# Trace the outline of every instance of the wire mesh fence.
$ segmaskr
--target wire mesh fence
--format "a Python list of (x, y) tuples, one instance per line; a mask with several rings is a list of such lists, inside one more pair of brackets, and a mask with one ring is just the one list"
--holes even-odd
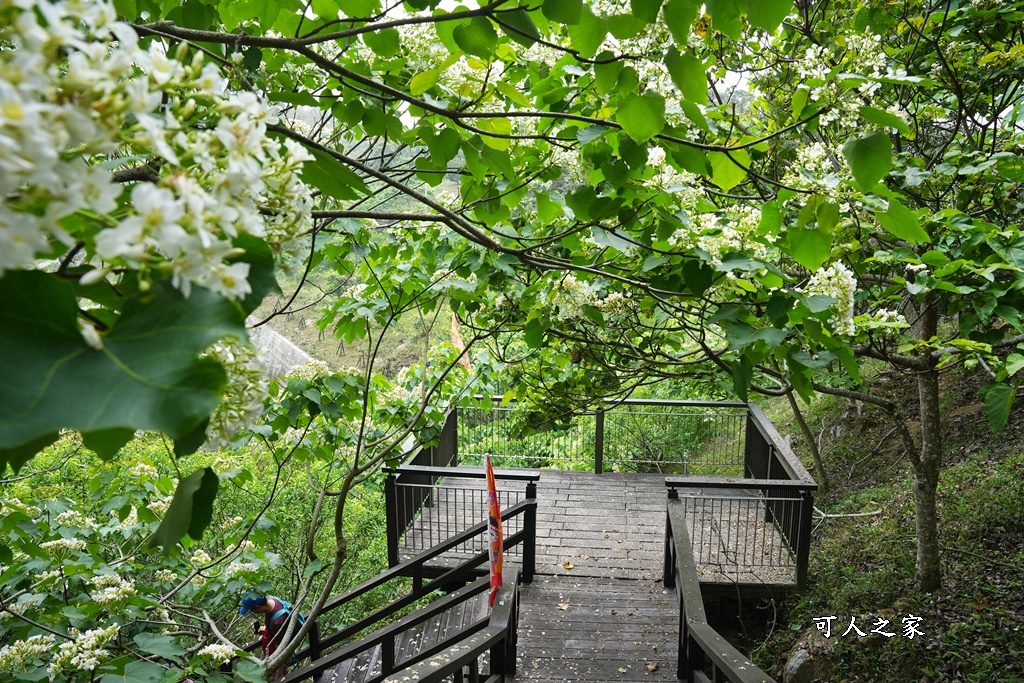
[(736, 404), (671, 401), (627, 401), (609, 405), (593, 414), (580, 415), (564, 420), (548, 420), (514, 403), (487, 411), (477, 408), (460, 408), (458, 412), (459, 461), (464, 464), (478, 464), (488, 454), (496, 466), (596, 471), (641, 472), (734, 476), (743, 476), (746, 407)]
[(802, 497), (785, 494), (772, 494), (750, 489), (724, 490), (705, 489), (699, 492), (680, 491), (678, 497), (684, 504), (685, 518), (689, 531), (695, 564), (703, 582), (723, 581), (750, 584), (781, 585), (795, 583), (798, 565), (798, 550), (802, 534), (809, 534), (810, 529), (803, 528), (802, 506), (806, 503)]
[[(430, 482), (396, 482), (394, 504), (397, 519), (407, 520), (398, 533), (398, 551), (400, 558), (410, 557), (452, 538), (481, 522), (488, 520), (488, 505), (486, 483), (481, 479), (450, 476)], [(508, 510), (526, 498), (526, 482), (511, 481), (501, 483), (497, 489), (500, 510)], [(464, 559), (488, 549), (488, 535), (483, 533), (474, 536), (445, 553), (442, 559)], [(502, 519), (503, 534), (506, 539), (523, 529), (524, 515)], [(516, 545), (506, 551), (506, 555), (520, 555), (523, 547)]]

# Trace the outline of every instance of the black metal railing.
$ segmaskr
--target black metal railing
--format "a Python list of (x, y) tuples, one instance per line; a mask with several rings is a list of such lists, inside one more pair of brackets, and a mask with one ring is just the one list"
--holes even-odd
[[(721, 582), (745, 584), (750, 587), (795, 586), (801, 590), (806, 584), (809, 556), (813, 494), (818, 486), (809, 473), (758, 406), (750, 403), (747, 410), (744, 450), (743, 475), (735, 477), (707, 476), (670, 477), (665, 480), (671, 498), (681, 500), (693, 543), (694, 560), (709, 584), (714, 576)], [(728, 565), (717, 565), (721, 556), (728, 560)]]
[(727, 680), (733, 683), (776, 683), (773, 679), (753, 664), (712, 627), (708, 624), (701, 591), (701, 580), (691, 550), (693, 546), (688, 533), (684, 502), (678, 499), (670, 499), (668, 503), (664, 579), (665, 588), (675, 588), (679, 607), (677, 679), (687, 681), (705, 683)]
[[(282, 683), (296, 683), (310, 677), (317, 681), (321, 673), (380, 645), (382, 675), (393, 673), (397, 666), (408, 666), (413, 660), (398, 661), (395, 646), (397, 637), (412, 627), (489, 588), (489, 580), (486, 569), (480, 569), (489, 559), (486, 551), (477, 554), (454, 566), (438, 571), (430, 563), (475, 536), (487, 534), (487, 522), (481, 522), (346, 592), (328, 601), (321, 612), (321, 617), (376, 589), (389, 584), (404, 585), (408, 577), (412, 578), (410, 592), (386, 604), (374, 612), (319, 640), (316, 649), (308, 648), (298, 651), (295, 656), (300, 666), (287, 674)], [(451, 590), (454, 586), (473, 583), (396, 621), (389, 623), (399, 612), (415, 607), (416, 603), (436, 592)], [(509, 516), (518, 515), (535, 505), (535, 501), (522, 501), (509, 511)], [(525, 534), (520, 533), (504, 539), (504, 547), (508, 549), (524, 542)], [(416, 662), (444, 648), (436, 646), (416, 656)], [(482, 622), (463, 632), (463, 636), (484, 627)], [(348, 642), (371, 629), (373, 632), (353, 642)], [(515, 575), (518, 583), (519, 569), (510, 569)]]
[[(503, 573), (504, 586), (498, 590), (494, 606), (485, 627), (456, 642), (446, 641), (444, 650), (432, 652), (429, 658), (424, 658), (385, 679), (382, 683), (405, 683), (412, 680), (421, 683), (438, 683), (449, 679), (454, 683), (465, 681), (491, 683), (500, 683), (515, 675), (516, 669), (518, 618), (520, 599), (518, 573), (514, 568)], [(486, 665), (481, 662), (487, 656)]]
[(735, 402), (623, 399), (606, 401), (594, 412), (563, 421), (545, 421), (530, 414), (527, 408), (511, 403), (488, 410), (472, 407), (459, 407), (456, 412), (458, 450), (464, 463), (488, 455), (498, 465), (512, 467), (528, 466), (591, 471), (654, 472), (669, 474), (740, 475), (744, 466), (744, 436), (748, 404)]
[[(437, 558), (439, 565), (451, 564), (488, 551), (488, 538), (481, 535), (466, 536), (464, 532), (486, 522), (488, 515), (488, 498), (485, 469), (478, 467), (430, 467), (414, 465), (405, 465), (386, 470), (385, 499), (389, 564), (395, 567), (406, 557), (411, 557), (452, 538), (465, 537), (464, 541), (450, 548), (444, 557)], [(502, 516), (503, 535), (510, 555), (521, 560), (524, 582), (532, 581), (535, 562), (537, 488), (538, 472), (496, 469), (494, 473)]]

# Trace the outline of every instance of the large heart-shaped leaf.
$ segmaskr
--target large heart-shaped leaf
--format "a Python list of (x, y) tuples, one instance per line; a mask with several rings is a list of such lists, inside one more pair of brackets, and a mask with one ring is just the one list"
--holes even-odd
[(180, 481), (165, 517), (149, 542), (150, 547), (162, 546), (165, 553), (169, 553), (186, 533), (193, 539), (199, 540), (212, 518), (213, 504), (219, 485), (219, 478), (211, 468), (207, 467), (197, 471)]
[(842, 151), (843, 155), (849, 164), (855, 179), (863, 191), (868, 191), (887, 175), (892, 166), (891, 142), (887, 133), (880, 131), (874, 131), (862, 136), (851, 137), (844, 145)]
[(199, 353), (224, 336), (246, 337), (243, 312), (237, 305), (208, 290), (194, 286), (188, 299), (166, 281), (155, 282), (150, 291), (128, 297), (116, 322), (103, 337), (102, 351), (90, 347), (79, 332), (77, 303), (72, 286), (53, 275), (38, 271), (9, 271), (0, 281), (0, 472), (10, 463), (17, 468), (19, 452), (34, 442), (41, 442), (63, 428), (77, 429), (100, 445), (99, 455), (110, 458), (116, 451), (118, 431), (142, 429), (163, 432), (176, 441), (192, 437), (218, 404), (225, 381), (224, 369), (214, 360), (196, 358)]
[(665, 101), (663, 97), (654, 91), (649, 91), (640, 96), (634, 95), (628, 96), (615, 114), (615, 119), (622, 127), (629, 137), (639, 144), (647, 141), (662, 131), (665, 125)]

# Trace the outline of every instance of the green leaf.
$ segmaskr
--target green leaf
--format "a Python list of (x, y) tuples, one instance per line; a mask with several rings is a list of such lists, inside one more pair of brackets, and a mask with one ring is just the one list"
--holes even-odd
[(606, 38), (608, 30), (608, 19), (594, 15), (590, 8), (585, 6), (582, 10), (578, 22), (568, 26), (568, 30), (571, 46), (580, 53), (581, 57), (589, 59), (593, 57)]
[(711, 165), (707, 155), (701, 150), (697, 148), (684, 145), (678, 145), (666, 144), (665, 149), (674, 162), (683, 169), (695, 174), (710, 177), (712, 172)]
[(800, 118), (803, 110), (807, 103), (809, 96), (809, 89), (805, 87), (799, 87), (793, 95), (792, 106), (792, 114), (795, 120), (796, 119)]
[(539, 320), (534, 319), (527, 322), (524, 328), (524, 338), (529, 348), (537, 348), (542, 347), (545, 329)]
[(239, 0), (232, 2), (220, 3), (220, 17), (228, 31), (233, 31), (241, 22), (255, 18), (259, 21), (259, 25), (265, 29), (270, 28), (274, 25), (280, 12), (280, 7), (275, 0)]
[(456, 157), (461, 147), (462, 139), (455, 131), (446, 128), (438, 132), (438, 135), (424, 135), (422, 137), (434, 161), (440, 164), (446, 164)]
[(498, 42), (498, 36), (489, 20), (482, 16), (475, 16), (470, 19), (469, 23), (457, 26), (453, 32), (453, 38), (461, 50), (469, 54), (486, 59), (490, 58)]
[(620, 40), (624, 40), (632, 38), (645, 28), (647, 23), (635, 17), (631, 14), (618, 14), (607, 17), (607, 23), (608, 29), (613, 36)]
[(1006, 357), (1005, 365), (1006, 371), (1008, 376), (1013, 376), (1018, 373), (1022, 369), (1024, 369), (1024, 355), (1013, 353)]
[(130, 22), (137, 18), (138, 14), (135, 0), (114, 0), (113, 4), (118, 16), (129, 22)]
[(583, 7), (582, 0), (543, 0), (542, 12), (545, 17), (554, 22), (567, 25), (574, 25), (580, 22)]
[(673, 81), (682, 93), (685, 99), (704, 106), (708, 105), (708, 84), (704, 64), (690, 53), (681, 54), (672, 46), (667, 53), (664, 61)]
[(355, 199), (361, 194), (369, 195), (370, 191), (360, 176), (326, 152), (315, 148), (309, 150), (316, 160), (306, 162), (302, 171), (302, 177), (304, 181), (320, 190), (326, 195), (340, 201)]
[(394, 28), (387, 28), (361, 34), (365, 44), (376, 54), (385, 58), (389, 58), (398, 54), (401, 50), (401, 43), (399, 31)]
[(163, 520), (148, 543), (149, 547), (162, 546), (164, 554), (169, 554), (186, 532), (193, 540), (199, 540), (212, 519), (214, 499), (219, 485), (219, 479), (211, 467), (207, 467), (197, 471), (180, 481), (171, 503)]
[(132, 440), (135, 433), (135, 429), (116, 428), (97, 430), (83, 434), (83, 445), (101, 456), (105, 460), (109, 460), (120, 451), (122, 447)]
[[(311, 6), (317, 17), (323, 20), (332, 21), (337, 20), (340, 8), (335, 0), (312, 0)], [(232, 5), (231, 1), (223, 4)]]
[(916, 215), (895, 198), (890, 198), (887, 212), (876, 212), (876, 218), (889, 232), (898, 238), (911, 243), (930, 243), (931, 239), (927, 233), (921, 226)]
[(665, 100), (661, 95), (653, 91), (648, 91), (641, 96), (631, 95), (625, 98), (615, 114), (615, 119), (631, 139), (640, 145), (661, 132), (665, 125)]
[(742, 355), (740, 359), (732, 364), (732, 371), (734, 391), (741, 401), (747, 401), (749, 389), (753, 376), (753, 367), (749, 359)]
[(408, 86), (410, 94), (416, 96), (421, 95), (435, 86), (438, 80), (440, 73), (438, 69), (429, 69), (429, 70), (416, 74), (410, 81)]
[(909, 126), (898, 116), (890, 112), (864, 105), (859, 108), (860, 117), (866, 121), (880, 125), (896, 129), (908, 138), (912, 137), (912, 132)]
[[(623, 69), (623, 64), (619, 61), (612, 61), (605, 63), (599, 63), (594, 65), (594, 80), (595, 86), (599, 94), (604, 95), (608, 94), (616, 86), (619, 76)], [(612, 53), (608, 51), (604, 51), (597, 57), (601, 59), (612, 57)]]
[[(477, 127), (487, 132), (499, 135), (512, 135), (512, 122), (507, 118), (501, 118), (484, 118), (477, 121)], [(499, 151), (503, 151), (508, 149), (511, 143), (511, 139), (502, 137), (493, 137), (485, 134), (481, 134), (481, 139), (484, 144), (491, 148)]]
[(793, 0), (746, 0), (746, 11), (747, 19), (751, 26), (769, 32), (773, 32), (788, 14), (794, 10)]
[(682, 271), (684, 281), (688, 290), (697, 296), (701, 295), (713, 284), (714, 278), (714, 271), (709, 265), (697, 260), (691, 260), (684, 263)]
[(658, 13), (660, 11), (663, 0), (631, 0), (631, 11), (634, 17), (648, 24), (654, 23), (657, 19)]
[(239, 659), (234, 666), (234, 672), (237, 677), (248, 683), (266, 683), (266, 678), (262, 668), (256, 663), (248, 659)]
[(553, 200), (544, 192), (537, 192), (536, 197), (538, 216), (543, 223), (547, 224), (564, 215), (561, 205)]
[(818, 270), (829, 257), (833, 239), (831, 232), (820, 228), (800, 228), (792, 227), (787, 230), (787, 239), (790, 255), (805, 268), (813, 272)]
[(984, 395), (983, 399), (989, 421), (990, 427), (993, 432), (1000, 432), (1006, 425), (1015, 400), (1017, 389), (1006, 384), (998, 383), (983, 387)]
[(164, 668), (160, 665), (154, 662), (142, 661), (134, 661), (126, 664), (123, 673), (118, 674), (110, 673), (105, 674), (98, 683), (159, 683), (164, 675)]
[(706, 4), (707, 10), (712, 19), (712, 27), (716, 30), (735, 40), (741, 38), (742, 28), (741, 14), (746, 10), (746, 4), (739, 0), (708, 0)]
[(711, 152), (709, 156), (712, 172), (712, 181), (727, 193), (746, 178), (747, 172), (744, 167), (749, 167), (750, 161), (748, 153), (744, 150), (736, 150), (727, 154), (723, 152)]
[(174, 659), (182, 655), (186, 654), (186, 650), (179, 645), (172, 636), (161, 634), (144, 632), (136, 634), (133, 638), (139, 649), (146, 653), (169, 659)]
[(680, 45), (687, 45), (692, 24), (696, 20), (698, 11), (702, 4), (699, 0), (668, 0), (663, 9), (663, 16), (675, 42)]
[(861, 136), (853, 136), (844, 144), (842, 152), (849, 165), (856, 180), (862, 190), (868, 191), (887, 175), (892, 166), (891, 145), (888, 133), (878, 131), (874, 131)]
[(523, 9), (519, 9), (509, 13), (505, 13), (501, 15), (501, 21), (509, 27), (498, 24), (503, 32), (513, 40), (526, 47), (532, 47), (540, 37), (540, 32), (527, 11)]
[(381, 5), (380, 0), (339, 0), (338, 5), (347, 17), (358, 18), (369, 18), (381, 11)]
[[(186, 437), (205, 420), (219, 403), (226, 376), (221, 366), (211, 359), (198, 360), (197, 355), (225, 335), (246, 339), (243, 313), (237, 305), (203, 288), (194, 286), (188, 299), (166, 281), (158, 281), (148, 292), (127, 297), (121, 313), (102, 339), (103, 351), (88, 346), (79, 332), (77, 299), (70, 285), (42, 271), (9, 271), (0, 281), (0, 449), (14, 449), (65, 427), (88, 433), (118, 428), (159, 430), (176, 440)], [(0, 460), (8, 455), (0, 450)]]

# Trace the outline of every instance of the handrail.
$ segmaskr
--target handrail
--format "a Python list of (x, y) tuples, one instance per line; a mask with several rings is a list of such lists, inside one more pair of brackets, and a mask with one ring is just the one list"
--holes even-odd
[[(686, 407), (720, 407), (743, 408), (747, 407), (747, 403), (736, 401), (692, 400), (670, 399), (646, 399), (624, 398), (604, 398), (600, 401), (607, 405), (660, 405)], [(503, 396), (490, 396), (492, 402), (501, 404), (505, 401)], [(483, 395), (478, 394), (473, 397), (478, 400), (483, 399)], [(518, 399), (512, 398), (506, 403), (516, 403)], [(498, 404), (498, 408), (504, 407)]]
[(788, 474), (792, 479), (800, 481), (817, 489), (817, 484), (809, 472), (792, 450), (788, 443), (783, 439), (758, 404), (750, 403), (748, 409), (751, 422), (765, 441), (782, 456), (777, 460), (786, 469)]
[(665, 477), (665, 486), (670, 489), (679, 488), (691, 488), (695, 487), (706, 488), (737, 489), (761, 489), (765, 488), (774, 489), (791, 489), (795, 491), (817, 490), (817, 484), (783, 479), (772, 479), (708, 476), (686, 476), (684, 477)]
[[(398, 475), (405, 473), (422, 475), (426, 476), (453, 477), (472, 479), (486, 479), (486, 467), (474, 466), (443, 467), (412, 465), (402, 465), (397, 467), (389, 467), (383, 468), (383, 473)], [(514, 481), (539, 481), (541, 474), (535, 470), (525, 470), (502, 468), (495, 468), (493, 471), (495, 479)]]
[(682, 502), (677, 499), (669, 499), (667, 508), (664, 586), (668, 588), (676, 588), (679, 610), (677, 679), (691, 681), (697, 678), (696, 674), (702, 675), (706, 660), (710, 660), (714, 673), (710, 680), (720, 680), (719, 673), (732, 683), (775, 683), (774, 679), (756, 666), (707, 623), (700, 586)]
[[(478, 535), (487, 532), (487, 522), (483, 521), (450, 538), (370, 579), (343, 594), (331, 599), (324, 606), (320, 616), (393, 579), (412, 575), (428, 561)], [(473, 568), (487, 560), (487, 554), (483, 552), (471, 558), (412, 592), (337, 632), (321, 639), (321, 647), (329, 647), (369, 627), (433, 591), (437, 587), (449, 584), (462, 576), (468, 575)], [(522, 514), (535, 504), (536, 500), (525, 500), (503, 512), (503, 517), (509, 518)], [(523, 539), (522, 532), (505, 539), (505, 544), (507, 550)], [(309, 656), (309, 648), (296, 653), (299, 659)]]
[(518, 570), (507, 570), (503, 575), (505, 585), (499, 589), (487, 626), (481, 630), (452, 644), (445, 649), (430, 656), (419, 657), (419, 661), (384, 679), (381, 683), (402, 683), (408, 681), (417, 681), (421, 683), (437, 683), (468, 665), (475, 667), (476, 662), (485, 651), (490, 650), (491, 669), (489, 681), (503, 681), (505, 677), (514, 675), (516, 668), (516, 633), (518, 622), (519, 596)]

